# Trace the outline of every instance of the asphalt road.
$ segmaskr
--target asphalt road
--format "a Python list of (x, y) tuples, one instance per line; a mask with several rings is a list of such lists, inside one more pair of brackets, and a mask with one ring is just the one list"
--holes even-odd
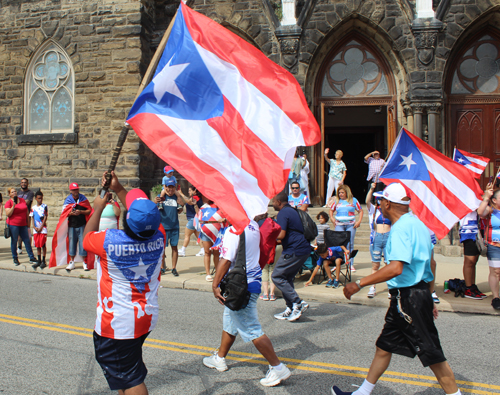
[[(292, 370), (292, 376), (282, 385), (272, 388), (261, 387), (258, 380), (266, 374), (267, 365), (253, 346), (238, 339), (228, 360), (229, 370), (221, 373), (203, 366), (200, 360), (218, 346), (222, 328), (222, 309), (211, 293), (161, 288), (160, 293), (160, 319), (157, 327), (151, 334), (144, 348), (144, 359), (149, 372), (146, 382), (151, 394), (330, 394), (330, 386), (335, 383), (345, 390), (351, 391), (362, 382), (374, 354), (374, 343), (382, 327), (385, 309), (374, 307), (312, 303), (305, 316), (295, 323), (277, 321), (271, 316), (283, 309), (283, 301), (259, 302), (259, 314), (264, 330), (271, 339), (279, 356)], [(0, 355), (3, 367), (0, 371), (0, 394), (110, 394), (106, 381), (94, 357), (92, 338), (96, 300), (96, 282), (91, 280), (1, 270), (0, 275)], [(485, 394), (500, 394), (499, 343), (499, 317), (467, 314), (441, 313), (437, 323), (445, 353), (457, 377), (462, 393)], [(394, 356), (388, 373), (381, 378), (373, 394), (395, 395), (400, 394), (443, 394), (429, 368), (423, 368), (418, 360)]]

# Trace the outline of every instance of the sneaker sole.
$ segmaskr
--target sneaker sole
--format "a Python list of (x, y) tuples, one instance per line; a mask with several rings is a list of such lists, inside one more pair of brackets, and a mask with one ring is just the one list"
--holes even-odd
[(476, 297), (465, 295), (464, 294), (465, 298), (469, 298), (475, 300), (481, 300), (484, 298), (480, 297)]
[(275, 319), (280, 320), (288, 320), (288, 317), (290, 316), (274, 316)]
[(375, 297), (377, 295), (375, 294), (368, 294), (367, 297), (370, 298), (370, 299)]
[(261, 385), (265, 386), (266, 387), (271, 387), (275, 386), (279, 384), (284, 380), (288, 379), (291, 375), (291, 374), (290, 370), (286, 375), (280, 378), (279, 379), (269, 383), (263, 383), (261, 380)]
[(205, 366), (209, 368), (215, 369), (220, 372), (227, 371), (228, 369), (228, 367), (220, 367), (207, 363), (204, 360), (203, 362), (204, 366)]
[(298, 320), (301, 316), (303, 313), (303, 311), (300, 311), (300, 314), (297, 316), (292, 318), (288, 317), (287, 319), (289, 322), (293, 322)]

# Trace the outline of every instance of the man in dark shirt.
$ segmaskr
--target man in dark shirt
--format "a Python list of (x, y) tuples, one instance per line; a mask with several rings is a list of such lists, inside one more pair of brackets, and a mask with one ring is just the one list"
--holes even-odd
[(309, 306), (298, 295), (294, 288), (294, 278), (309, 256), (311, 252), (311, 246), (304, 236), (304, 229), (299, 214), (288, 203), (288, 195), (283, 191), (273, 199), (272, 203), (275, 210), (279, 212), (277, 218), (277, 222), (282, 229), (277, 242), (281, 242), (283, 249), (282, 254), (276, 264), (272, 275), (272, 279), (277, 288), (281, 291), (285, 300), (287, 307), (285, 311), (274, 316), (278, 320), (296, 321)]
[[(74, 260), (76, 255), (76, 248), (78, 243), (78, 252), (84, 259), (87, 255), (87, 253), (83, 248), (83, 232), (87, 221), (85, 217), (91, 213), (91, 209), (81, 205), (79, 203), (88, 200), (85, 196), (79, 192), (79, 187), (77, 183), (70, 183), (70, 190), (71, 194), (65, 199), (65, 204), (76, 204), (72, 211), (68, 214), (68, 229), (69, 247), (68, 252), (71, 260), (65, 270), (70, 271), (75, 268), (75, 264)], [(85, 262), (84, 264), (84, 269), (87, 269)]]
[[(30, 212), (33, 199), (34, 199), (34, 193), (29, 188), (29, 181), (27, 178), (23, 178), (20, 183), (20, 188), (17, 192), (17, 197), (25, 200), (28, 207), (28, 212)], [(22, 254), (22, 241), (20, 237), (18, 239), (18, 251), (17, 249), (18, 254)], [(28, 229), (31, 229), (30, 225), (31, 217), (28, 217)], [(31, 233), (30, 235), (30, 241), (31, 239)]]

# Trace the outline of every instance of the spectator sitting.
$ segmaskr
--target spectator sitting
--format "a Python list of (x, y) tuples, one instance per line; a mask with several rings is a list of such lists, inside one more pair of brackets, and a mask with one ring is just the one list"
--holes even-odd
[(320, 222), (316, 226), (318, 231), (318, 235), (316, 239), (316, 245), (323, 244), (324, 242), (324, 231), (328, 229), (330, 229), (330, 227), (328, 223), (329, 219), (328, 213), (324, 212), (326, 211), (322, 211), (317, 215), (316, 219)]
[[(166, 166), (165, 165), (164, 170), (165, 175), (162, 180), (162, 184), (163, 188), (159, 197), (163, 199), (168, 193), (167, 194), (168, 189), (167, 186), (169, 181), (173, 181), (175, 186), (177, 183), (176, 179), (173, 175), (174, 171), (172, 167), (170, 166)], [(160, 204), (158, 204), (158, 207), (161, 211), (164, 207)]]
[(292, 207), (299, 209), (303, 211), (307, 211), (307, 207), (309, 206), (310, 202), (308, 197), (300, 192), (300, 183), (295, 181), (291, 183), (291, 188), (292, 194), (288, 196), (288, 204)]
[[(332, 247), (327, 247), (326, 244), (319, 244), (316, 251), (320, 257), (317, 262), (317, 265), (313, 271), (309, 280), (305, 283), (305, 287), (311, 285), (313, 280), (319, 269), (323, 265), (325, 271), (329, 279), (325, 287), (331, 287), (338, 288), (339, 286), (340, 267), (344, 258), (344, 254), (349, 254), (349, 252), (344, 246)], [(336, 266), (336, 279), (334, 280), (331, 273), (330, 266), (334, 262)]]

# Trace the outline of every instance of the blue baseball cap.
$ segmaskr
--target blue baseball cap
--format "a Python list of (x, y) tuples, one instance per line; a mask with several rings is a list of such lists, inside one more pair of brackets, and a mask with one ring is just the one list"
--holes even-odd
[(159, 229), (161, 218), (157, 205), (147, 198), (146, 194), (140, 189), (133, 189), (127, 193), (126, 199), (126, 203), (128, 211), (126, 217), (128, 226), (132, 232), (138, 235), (142, 232)]
[(165, 184), (167, 186), (174, 186), (176, 185), (176, 181), (175, 178), (170, 178), (170, 180), (169, 178)]

